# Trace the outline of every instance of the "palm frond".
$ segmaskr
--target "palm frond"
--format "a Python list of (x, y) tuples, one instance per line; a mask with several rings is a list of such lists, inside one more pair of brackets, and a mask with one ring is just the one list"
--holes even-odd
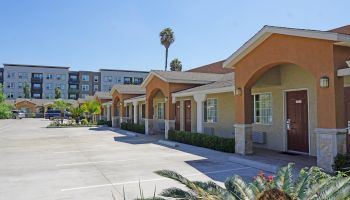
[(350, 177), (338, 177), (336, 178), (321, 189), (319, 195), (319, 199), (342, 199), (346, 197), (350, 197)]
[(251, 189), (240, 176), (239, 176), (236, 175), (232, 177), (227, 179), (225, 182), (226, 189), (229, 191), (239, 199), (246, 200), (256, 199), (255, 198), (254, 192)]
[(163, 190), (160, 194), (161, 196), (168, 197), (184, 199), (192, 200), (196, 200), (196, 197), (192, 194), (189, 192), (183, 190), (179, 188), (174, 187)]
[(268, 182), (267, 184), (266, 180), (259, 176), (258, 175), (252, 183), (252, 185), (253, 185), (258, 189), (259, 193), (263, 192), (268, 186)]
[(293, 175), (294, 163), (290, 163), (286, 166), (281, 168), (278, 172), (274, 182), (276, 187), (276, 188), (287, 193), (288, 194), (292, 192), (293, 190)]
[(223, 188), (214, 182), (212, 181), (205, 182), (199, 181), (194, 181), (193, 183), (204, 190), (212, 196), (212, 198), (216, 197), (219, 199), (224, 199), (226, 200), (235, 199), (233, 195), (232, 197), (232, 194), (224, 188)]

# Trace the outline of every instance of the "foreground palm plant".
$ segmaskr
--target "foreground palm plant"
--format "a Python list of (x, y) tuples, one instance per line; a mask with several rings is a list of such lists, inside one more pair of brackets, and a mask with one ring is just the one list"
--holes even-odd
[(227, 179), (224, 188), (211, 181), (205, 182), (196, 181), (192, 182), (179, 174), (175, 172), (167, 170), (156, 171), (157, 174), (177, 181), (187, 187), (190, 191), (186, 191), (179, 188), (169, 188), (164, 190), (160, 195), (164, 197), (170, 197), (178, 199), (186, 199), (193, 200), (197, 199), (216, 200), (232, 200), (236, 199), (243, 200), (250, 200), (255, 199), (259, 200), (276, 199), (284, 200), (295, 199), (305, 200), (332, 199), (348, 199), (350, 196), (350, 177), (339, 176), (332, 176), (323, 172), (318, 167), (304, 168), (300, 171), (296, 180), (293, 180), (293, 174), (294, 164), (290, 163), (278, 171), (276, 176), (272, 178), (261, 175), (256, 176), (252, 183), (246, 183), (241, 177), (236, 175)]

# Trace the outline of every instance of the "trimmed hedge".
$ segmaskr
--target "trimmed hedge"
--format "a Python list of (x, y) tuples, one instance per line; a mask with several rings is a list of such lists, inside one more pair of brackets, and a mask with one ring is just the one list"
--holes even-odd
[(130, 131), (138, 133), (145, 134), (145, 126), (140, 124), (136, 124), (123, 122), (121, 124), (121, 129)]
[(333, 167), (334, 172), (335, 171), (339, 171), (344, 173), (349, 176), (350, 176), (350, 154), (345, 155), (339, 154), (335, 157)]
[(209, 135), (197, 133), (188, 132), (172, 130), (169, 130), (168, 135), (169, 140), (177, 141), (178, 142), (192, 145), (211, 149), (219, 151), (226, 152), (234, 153), (235, 149), (235, 139), (233, 138), (224, 138), (216, 136)]

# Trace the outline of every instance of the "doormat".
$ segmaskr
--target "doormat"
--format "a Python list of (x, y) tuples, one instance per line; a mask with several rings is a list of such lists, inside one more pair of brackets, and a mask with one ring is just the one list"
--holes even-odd
[(291, 152), (280, 152), (280, 154), (290, 155), (295, 156), (302, 155), (297, 153)]

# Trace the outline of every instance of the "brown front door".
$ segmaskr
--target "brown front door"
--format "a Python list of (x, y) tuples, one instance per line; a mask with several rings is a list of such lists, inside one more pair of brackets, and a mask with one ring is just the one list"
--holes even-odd
[(180, 130), (180, 103), (178, 100), (175, 105), (175, 130)]
[[(350, 119), (350, 87), (345, 87), (344, 90), (345, 94), (344, 97), (345, 95), (344, 101), (345, 99), (345, 115), (346, 123), (349, 123)], [(347, 136), (347, 152), (350, 152), (350, 136), (348, 133)]]
[(287, 98), (287, 130), (288, 150), (309, 153), (308, 136), (308, 102), (307, 93), (306, 89), (301, 91), (295, 91), (287, 92), (286, 96)]
[(184, 102), (184, 106), (186, 107), (184, 107), (185, 119), (185, 131), (191, 131), (191, 100), (187, 100)]

